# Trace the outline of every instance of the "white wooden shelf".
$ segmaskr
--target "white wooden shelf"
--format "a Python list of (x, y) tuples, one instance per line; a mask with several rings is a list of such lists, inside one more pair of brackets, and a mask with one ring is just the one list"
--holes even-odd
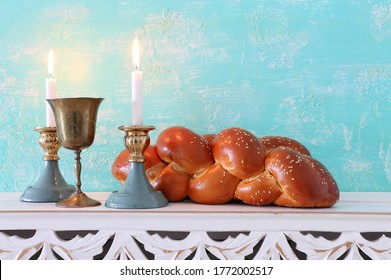
[[(300, 258), (313, 259), (360, 259), (364, 258), (379, 259), (391, 259), (391, 193), (342, 193), (340, 201), (334, 207), (322, 209), (304, 209), (286, 208), (274, 206), (260, 207), (251, 206), (240, 203), (231, 203), (223, 205), (201, 205), (189, 202), (170, 203), (168, 207), (154, 209), (132, 210), (123, 210), (107, 208), (103, 205), (110, 193), (88, 193), (88, 195), (102, 202), (102, 206), (76, 209), (58, 208), (52, 203), (27, 203), (19, 201), (20, 193), (0, 193), (0, 259), (28, 259), (32, 258), (47, 259), (92, 259), (96, 258), (109, 259), (144, 259), (148, 258), (161, 259), (206, 259), (210, 258), (227, 259), (296, 259)], [(30, 232), (27, 237), (17, 233)], [(72, 234), (65, 238), (67, 232)]]

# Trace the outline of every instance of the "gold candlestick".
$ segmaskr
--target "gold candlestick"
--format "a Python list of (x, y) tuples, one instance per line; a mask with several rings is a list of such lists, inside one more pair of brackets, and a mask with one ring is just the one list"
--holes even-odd
[(40, 135), (38, 141), (45, 153), (43, 159), (46, 163), (44, 169), (35, 185), (28, 187), (20, 197), (21, 201), (28, 202), (55, 202), (68, 197), (73, 192), (75, 188), (67, 184), (60, 171), (58, 164), (59, 157), (58, 152), (61, 146), (58, 140), (56, 127), (37, 127), (33, 130), (39, 131)]
[(168, 201), (160, 191), (155, 191), (146, 177), (144, 165), (144, 152), (150, 143), (150, 139), (148, 135), (149, 131), (156, 129), (152, 126), (133, 125), (131, 126), (120, 126), (119, 129), (125, 132), (124, 143), (130, 154), (129, 160), (130, 168), (128, 176), (121, 189), (121, 190), (113, 192), (106, 201), (105, 206), (110, 208), (129, 209), (143, 209), (164, 207), (168, 205)]

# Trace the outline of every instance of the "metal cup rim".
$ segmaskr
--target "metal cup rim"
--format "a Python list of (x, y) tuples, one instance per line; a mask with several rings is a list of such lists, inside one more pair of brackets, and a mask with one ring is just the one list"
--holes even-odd
[(104, 100), (104, 98), (96, 97), (67, 97), (65, 98), (55, 98), (45, 99), (46, 101), (53, 100), (92, 100), (90, 99), (97, 100)]

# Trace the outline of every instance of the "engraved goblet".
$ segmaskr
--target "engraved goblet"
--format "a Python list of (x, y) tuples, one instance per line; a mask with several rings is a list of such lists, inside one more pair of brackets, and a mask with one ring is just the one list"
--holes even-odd
[(87, 196), (81, 189), (81, 172), (82, 166), (80, 160), (80, 155), (83, 149), (90, 147), (94, 141), (98, 109), (104, 98), (98, 98), (78, 97), (76, 98), (67, 98), (47, 99), (48, 104), (49, 103), (53, 110), (56, 122), (58, 138), (61, 146), (67, 149), (73, 150), (75, 154), (76, 191), (71, 196), (56, 203), (56, 206), (72, 208), (83, 207), (99, 206), (101, 203)]

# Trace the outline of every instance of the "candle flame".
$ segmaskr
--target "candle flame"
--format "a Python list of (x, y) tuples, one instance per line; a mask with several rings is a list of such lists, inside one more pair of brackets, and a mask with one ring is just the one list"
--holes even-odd
[(48, 60), (48, 68), (49, 76), (52, 77), (53, 75), (53, 67), (54, 61), (53, 63), (54, 59), (53, 50), (52, 48), (49, 53)]
[(139, 69), (139, 47), (138, 38), (136, 37), (134, 41), (133, 48), (133, 59), (134, 67), (136, 70)]

